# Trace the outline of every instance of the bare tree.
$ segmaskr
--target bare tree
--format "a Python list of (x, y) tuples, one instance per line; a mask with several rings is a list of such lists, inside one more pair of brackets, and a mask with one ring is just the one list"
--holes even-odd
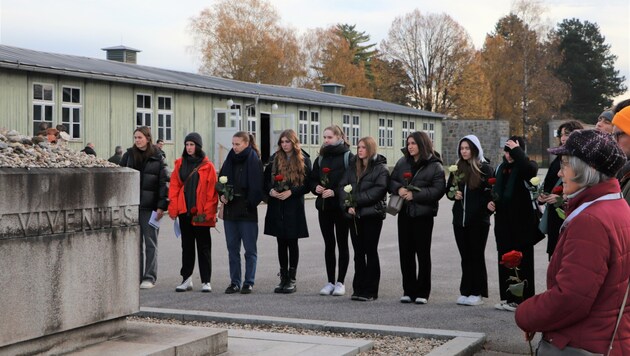
[(274, 7), (264, 0), (244, 0), (240, 1), (220, 0), (211, 7), (204, 10), (198, 16), (191, 19), (190, 28), (195, 38), (196, 47), (202, 54), (202, 65), (199, 72), (222, 77), (245, 81), (284, 85), (290, 85), (296, 77), (303, 75), (304, 70), (300, 60), (300, 52), (297, 39), (292, 29), (282, 27), (279, 23), (279, 16)]
[(473, 59), (474, 51), (470, 38), (465, 29), (449, 16), (445, 14), (434, 14), (424, 15), (417, 9), (412, 12), (397, 18), (393, 21), (388, 34), (388, 38), (381, 43), (381, 50), (389, 58), (400, 61), (403, 65), (412, 85), (411, 102), (416, 108), (444, 113), (450, 113), (455, 104), (451, 93), (465, 66)]

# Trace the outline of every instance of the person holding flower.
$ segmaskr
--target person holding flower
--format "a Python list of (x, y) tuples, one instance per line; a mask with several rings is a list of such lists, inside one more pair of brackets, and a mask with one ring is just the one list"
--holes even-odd
[(614, 177), (626, 161), (626, 155), (609, 134), (593, 130), (576, 130), (570, 134), (564, 145), (547, 151), (561, 157), (561, 167), (558, 175), (562, 180), (564, 193), (568, 199), (566, 211), (567, 216), (561, 227), (559, 239), (547, 270), (547, 290), (523, 302), (516, 311), (515, 318), (517, 324), (526, 334), (526, 339), (531, 340), (537, 332), (542, 332), (542, 338), (538, 346), (538, 355), (557, 354), (591, 354), (630, 355), (630, 311), (626, 300), (630, 273), (630, 208), (622, 197), (619, 183)]
[[(547, 234), (547, 251), (548, 257), (550, 260), (558, 240), (559, 230), (563, 220), (556, 212), (556, 208), (560, 207), (563, 200), (562, 193), (562, 180), (557, 177), (560, 169), (560, 157), (556, 156), (550, 164), (546, 175), (544, 179), (543, 188), (544, 193), (538, 196), (538, 200), (539, 204), (545, 204), (545, 209), (548, 210), (541, 219), (546, 219), (546, 231), (541, 231)], [(570, 133), (576, 130), (583, 129), (583, 125), (578, 121), (573, 120), (562, 123), (557, 130), (557, 137), (559, 137), (560, 145), (564, 145)], [(545, 222), (543, 220), (543, 227)]]
[(455, 201), (452, 208), (454, 236), (461, 258), (462, 275), (459, 288), (460, 296), (457, 300), (457, 304), (464, 305), (483, 305), (483, 297), (488, 298), (488, 290), (487, 273), (485, 261), (485, 251), (490, 225), (490, 214), (487, 209), (487, 205), (492, 199), (491, 191), (492, 187), (488, 181), (494, 175), (493, 170), (485, 159), (480, 141), (475, 135), (468, 135), (459, 140), (458, 153), (459, 159), (450, 174), (447, 187), (454, 187), (453, 194), (447, 194), (448, 199)]
[(304, 200), (304, 195), (309, 192), (309, 179), (311, 163), (308, 154), (302, 151), (295, 131), (288, 129), (281, 133), (278, 142), (278, 149), (272, 157), (264, 172), (264, 190), (268, 194), (264, 233), (276, 237), (278, 246), (278, 258), (280, 269), (280, 284), (274, 289), (274, 293), (294, 293), (296, 289), (296, 274), (299, 258), (298, 239), (309, 237), (305, 213)]
[(195, 264), (195, 244), (201, 280), (202, 292), (211, 292), (211, 244), (210, 227), (215, 227), (218, 201), (218, 197), (215, 187), (217, 180), (215, 168), (202, 149), (202, 138), (198, 133), (192, 132), (184, 138), (185, 147), (181, 157), (176, 160), (170, 181), (168, 214), (172, 219), (178, 218), (181, 234), (182, 258), (182, 266), (180, 273), (183, 279), (182, 283), (175, 288), (178, 293), (188, 291), (193, 289), (192, 275)]
[(493, 194), (495, 198), (487, 204), (488, 211), (495, 212), (495, 225), (494, 229), (499, 261), (504, 254), (512, 250), (520, 251), (523, 255), (520, 267), (520, 276), (528, 281), (522, 297), (518, 297), (507, 291), (511, 283), (509, 270), (498, 264), (499, 285), (501, 302), (495, 305), (495, 309), (510, 311), (515, 311), (519, 302), (534, 295), (534, 245), (544, 237), (538, 228), (539, 220), (537, 214), (537, 205), (532, 199), (530, 188), (532, 178), (537, 178), (538, 165), (529, 159), (525, 153), (525, 143), (522, 137), (512, 135), (505, 144), (503, 162), (496, 168), (496, 183), (493, 187)]
[(416, 131), (407, 136), (407, 145), (402, 150), (404, 156), (398, 160), (392, 173), (389, 188), (390, 194), (398, 195), (405, 200), (398, 216), (398, 238), (402, 278), (403, 296), (399, 301), (407, 303), (427, 304), (431, 290), (431, 257), (430, 253), (434, 218), (437, 214), (439, 206), (439, 201), (445, 193), (445, 175), (441, 160), (434, 151), (432, 141), (425, 132)]
[[(253, 135), (243, 131), (239, 131), (232, 136), (232, 147), (221, 168), (219, 176), (227, 178), (227, 185), (231, 187), (230, 191), (232, 198), (224, 191), (220, 192), (220, 199), (223, 204), (223, 216), (227, 248), (229, 261), (230, 283), (225, 291), (226, 295), (239, 292), (243, 294), (250, 294), (254, 288), (257, 258), (258, 216), (257, 207), (263, 198), (263, 169), (261, 160)], [(241, 244), (245, 250), (245, 273), (242, 285), (241, 260)]]
[[(315, 205), (318, 211), (319, 225), (324, 240), (325, 250), (325, 262), (327, 277), (327, 282), (320, 291), (320, 295), (326, 295), (341, 296), (345, 294), (344, 282), (348, 267), (349, 261), (348, 232), (348, 222), (345, 218), (337, 194), (340, 187), (339, 183), (348, 168), (350, 159), (353, 157), (342, 129), (335, 124), (324, 129), (323, 134), (323, 144), (320, 149), (318, 158), (314, 162), (310, 180), (311, 192), (317, 196)], [(336, 247), (339, 253), (337, 277), (335, 277), (337, 266)]]
[(342, 202), (342, 208), (351, 220), (350, 225), (350, 233), (354, 251), (355, 273), (353, 280), (353, 289), (352, 300), (365, 301), (371, 301), (377, 299), (380, 279), (380, 265), (378, 251), (378, 244), (385, 214), (386, 205), (385, 201), (389, 178), (386, 158), (378, 154), (376, 141), (371, 137), (365, 137), (360, 139), (357, 145), (357, 153), (350, 162), (349, 168), (340, 182), (339, 196)]

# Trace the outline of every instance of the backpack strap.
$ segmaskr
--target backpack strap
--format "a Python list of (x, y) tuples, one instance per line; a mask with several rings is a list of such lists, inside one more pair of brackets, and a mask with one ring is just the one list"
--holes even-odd
[[(344, 166), (346, 170), (348, 169), (349, 165), (349, 157), (350, 151), (346, 151), (344, 154)], [(316, 159), (316, 161), (320, 169), (321, 169), (321, 155), (319, 155)]]

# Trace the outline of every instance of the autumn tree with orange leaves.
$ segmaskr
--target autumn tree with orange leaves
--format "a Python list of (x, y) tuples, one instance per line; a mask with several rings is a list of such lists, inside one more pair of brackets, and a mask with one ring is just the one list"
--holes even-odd
[(202, 60), (201, 73), (243, 81), (282, 85), (291, 85), (296, 78), (304, 75), (304, 68), (297, 39), (293, 30), (280, 26), (278, 13), (269, 2), (262, 0), (244, 0), (240, 1), (220, 0), (211, 7), (203, 10), (198, 16), (191, 19), (190, 28), (195, 38), (196, 47), (200, 51)]

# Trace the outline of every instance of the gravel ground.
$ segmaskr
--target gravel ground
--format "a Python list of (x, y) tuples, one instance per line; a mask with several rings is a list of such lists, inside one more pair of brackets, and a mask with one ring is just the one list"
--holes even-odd
[(446, 342), (446, 340), (404, 337), (355, 332), (343, 333), (337, 333), (326, 331), (311, 330), (285, 326), (244, 324), (211, 322), (202, 322), (192, 321), (184, 322), (179, 320), (167, 319), (128, 317), (128, 320), (132, 321), (149, 322), (161, 324), (171, 324), (195, 326), (208, 327), (224, 329), (239, 329), (279, 333), (345, 338), (352, 338), (374, 340), (374, 346), (372, 350), (358, 354), (363, 356), (390, 355), (425, 355)]

